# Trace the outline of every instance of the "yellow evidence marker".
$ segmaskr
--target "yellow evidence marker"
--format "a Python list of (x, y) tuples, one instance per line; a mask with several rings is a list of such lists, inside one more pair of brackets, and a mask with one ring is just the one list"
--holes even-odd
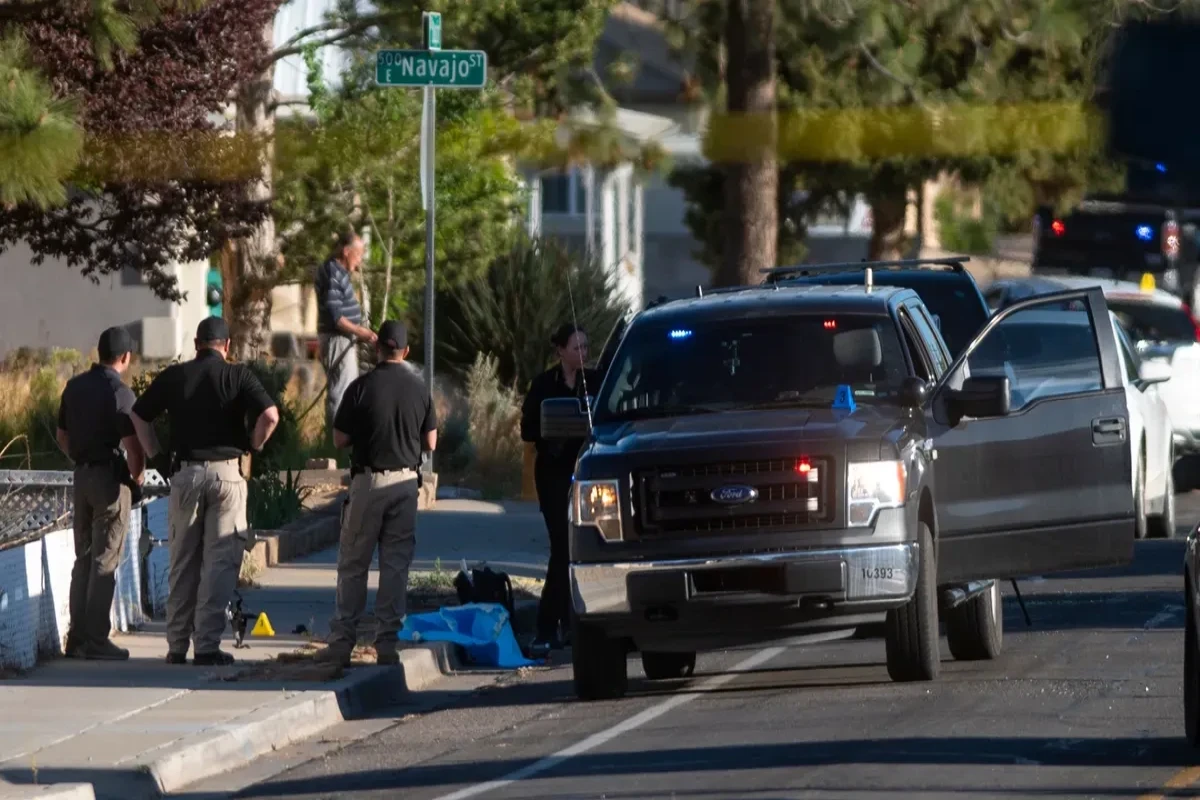
[(255, 624), (251, 632), (251, 636), (260, 637), (274, 637), (275, 633), (265, 612), (259, 614)]

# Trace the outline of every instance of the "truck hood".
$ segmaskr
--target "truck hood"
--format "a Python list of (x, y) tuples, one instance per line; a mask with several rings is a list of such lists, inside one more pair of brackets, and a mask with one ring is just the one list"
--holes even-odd
[(695, 448), (714, 450), (727, 446), (743, 448), (749, 445), (793, 445), (800, 442), (826, 442), (847, 443), (853, 440), (880, 440), (892, 430), (903, 426), (906, 413), (895, 407), (859, 406), (853, 413), (830, 409), (793, 409), (733, 411), (595, 425), (589, 450), (590, 455), (629, 454)]

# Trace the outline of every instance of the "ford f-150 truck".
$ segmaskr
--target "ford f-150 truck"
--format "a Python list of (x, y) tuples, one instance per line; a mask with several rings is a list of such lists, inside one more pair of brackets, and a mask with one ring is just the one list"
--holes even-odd
[[(1001, 651), (1003, 624), (998, 579), (1125, 563), (1132, 559), (1135, 523), (1128, 438), (1129, 424), (1116, 343), (1101, 290), (1068, 291), (1018, 303), (990, 318), (957, 359), (953, 357), (923, 302), (911, 288), (872, 285), (872, 264), (864, 264), (862, 285), (767, 285), (667, 302), (637, 314), (621, 332), (604, 380), (594, 398), (546, 400), (542, 407), (543, 436), (584, 439), (572, 485), (570, 543), (575, 691), (583, 700), (619, 696), (627, 690), (627, 654), (638, 651), (649, 679), (683, 678), (693, 673), (697, 651), (780, 640), (802, 633), (884, 622), (888, 674), (896, 681), (933, 680), (939, 675), (939, 622), (944, 620), (951, 654), (958, 659), (992, 659)], [(1095, 338), (1079, 337), (1072, 348), (1009, 347), (1005, 323), (1048, 314), (1079, 314)]]

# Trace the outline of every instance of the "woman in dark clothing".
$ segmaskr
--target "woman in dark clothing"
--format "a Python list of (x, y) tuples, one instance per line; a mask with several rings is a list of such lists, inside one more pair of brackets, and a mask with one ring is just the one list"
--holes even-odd
[(521, 427), (522, 440), (536, 444), (535, 481), (539, 504), (549, 534), (550, 554), (547, 573), (538, 609), (537, 636), (533, 646), (534, 650), (546, 651), (561, 647), (559, 630), (569, 631), (571, 602), (569, 580), (568, 510), (573, 471), (583, 440), (549, 441), (542, 438), (540, 428), (541, 403), (549, 398), (594, 396), (603, 377), (595, 370), (584, 368), (588, 358), (588, 340), (585, 332), (570, 323), (559, 328), (551, 340), (557, 351), (559, 363), (533, 379), (523, 404)]

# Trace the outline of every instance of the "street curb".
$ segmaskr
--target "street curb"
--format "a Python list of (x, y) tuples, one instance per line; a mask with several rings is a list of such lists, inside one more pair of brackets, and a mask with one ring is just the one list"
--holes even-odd
[(61, 783), (45, 785), (17, 785), (0, 782), (0, 800), (96, 800), (92, 785), (88, 783)]
[(347, 677), (324, 689), (299, 690), (221, 726), (219, 730), (198, 734), (132, 765), (135, 773), (148, 779), (133, 792), (123, 793), (125, 797), (158, 797), (171, 794), (191, 784), (238, 769), (273, 751), (314, 737), (330, 727), (347, 720), (361, 718), (377, 708), (402, 699), (407, 693), (421, 690), (437, 682), (459, 666), (453, 647), (444, 643), (400, 650), (401, 664), (397, 667), (368, 666), (351, 668)]

